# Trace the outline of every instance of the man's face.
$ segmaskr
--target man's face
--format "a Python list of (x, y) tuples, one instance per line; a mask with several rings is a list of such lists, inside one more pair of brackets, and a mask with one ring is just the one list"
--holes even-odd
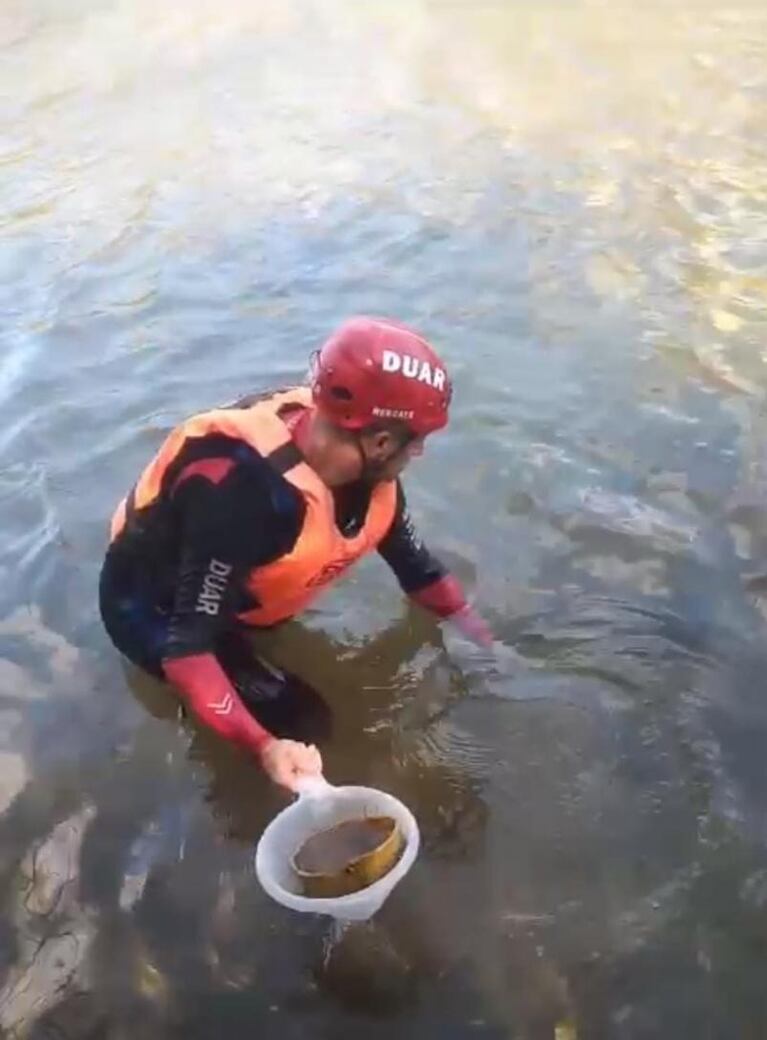
[[(381, 431), (376, 433), (361, 436), (360, 441), (361, 449), (369, 463), (375, 468), (377, 482), (387, 482), (396, 480), (413, 459), (423, 454), (426, 440), (422, 437), (411, 439), (404, 443), (396, 434), (386, 431)], [(362, 468), (362, 461), (360, 457), (360, 471)]]
[(335, 487), (351, 483), (363, 478), (373, 483), (394, 481), (415, 457), (420, 456), (424, 450), (424, 437), (407, 439), (400, 430), (383, 430), (359, 434), (339, 429), (325, 419), (321, 414), (315, 413), (312, 420), (310, 439), (315, 459), (323, 460), (319, 470), (330, 487)]

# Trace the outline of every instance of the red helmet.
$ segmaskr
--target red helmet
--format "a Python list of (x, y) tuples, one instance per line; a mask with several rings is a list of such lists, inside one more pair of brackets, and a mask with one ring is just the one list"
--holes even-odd
[(316, 406), (334, 424), (349, 430), (358, 430), (383, 419), (401, 420), (417, 436), (424, 436), (446, 426), (452, 390), (446, 370), (431, 346), (415, 331), (392, 320), (368, 317), (356, 317), (348, 320), (333, 333), (315, 357), (312, 375), (312, 391)]

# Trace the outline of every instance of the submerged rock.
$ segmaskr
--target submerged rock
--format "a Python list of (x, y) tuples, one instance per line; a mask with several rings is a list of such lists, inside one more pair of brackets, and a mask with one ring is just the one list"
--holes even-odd
[(80, 906), (76, 899), (82, 843), (88, 826), (95, 815), (95, 807), (86, 805), (66, 819), (58, 823), (44, 840), (33, 845), (21, 862), (19, 882), (21, 897), (16, 904), (13, 923), (17, 932), (17, 961), (11, 968), (0, 991), (0, 1027), (15, 1037), (25, 1037), (36, 1020), (46, 1012), (68, 992), (83, 984), (88, 953), (96, 933), (95, 923), (90, 912)]
[(409, 963), (395, 948), (387, 932), (380, 926), (372, 922), (350, 924), (335, 923), (325, 943), (323, 958), (315, 973), (318, 986), (332, 995), (346, 1008), (382, 1016), (397, 1014), (413, 1000), (415, 993), (415, 979)]

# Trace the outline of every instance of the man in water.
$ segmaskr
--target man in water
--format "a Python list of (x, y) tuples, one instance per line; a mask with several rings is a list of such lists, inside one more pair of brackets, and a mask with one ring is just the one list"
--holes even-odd
[(244, 633), (248, 627), (266, 628), (296, 616), (364, 554), (377, 549), (412, 599), (441, 618), (449, 618), (478, 643), (489, 645), (493, 637), (484, 622), (468, 605), (460, 585), (416, 537), (398, 477), (413, 458), (423, 453), (425, 437), (446, 425), (452, 389), (445, 368), (431, 346), (414, 330), (392, 321), (365, 317), (348, 320), (313, 357), (311, 386), (273, 392), (192, 417), (171, 433), (113, 517), (110, 544), (101, 574), (100, 603), (103, 622), (115, 646), (143, 670), (169, 681), (199, 720), (225, 738), (253, 752), (273, 781), (293, 790), (301, 778), (321, 773), (321, 757), (315, 745), (302, 742), (324, 728), (326, 706), (314, 691), (286, 678), (255, 656)]

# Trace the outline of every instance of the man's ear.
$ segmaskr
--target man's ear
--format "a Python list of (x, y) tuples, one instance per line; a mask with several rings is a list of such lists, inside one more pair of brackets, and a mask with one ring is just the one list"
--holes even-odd
[(386, 430), (379, 430), (375, 432), (365, 434), (363, 437), (367, 451), (371, 456), (378, 457), (387, 454), (391, 449), (393, 442), (392, 434)]
[(397, 436), (391, 430), (381, 430), (374, 435), (374, 444), (377, 454), (389, 457), (400, 449)]

